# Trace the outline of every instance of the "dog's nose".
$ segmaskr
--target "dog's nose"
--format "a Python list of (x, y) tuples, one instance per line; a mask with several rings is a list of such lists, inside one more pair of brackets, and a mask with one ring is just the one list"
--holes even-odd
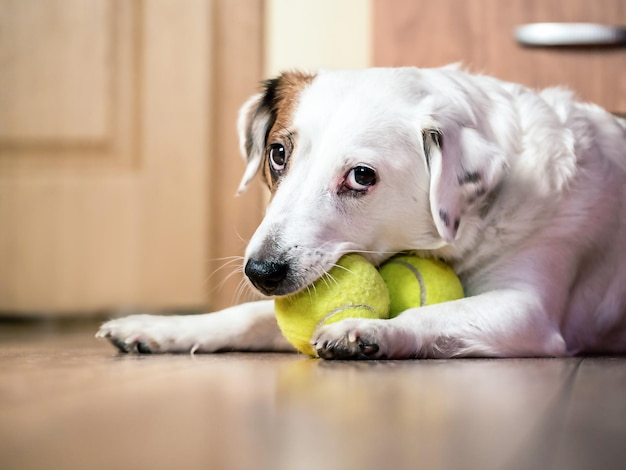
[(289, 269), (289, 265), (285, 263), (262, 261), (253, 259), (249, 259), (246, 264), (245, 269), (245, 273), (255, 287), (262, 292), (268, 295), (272, 294), (280, 284), (287, 276)]

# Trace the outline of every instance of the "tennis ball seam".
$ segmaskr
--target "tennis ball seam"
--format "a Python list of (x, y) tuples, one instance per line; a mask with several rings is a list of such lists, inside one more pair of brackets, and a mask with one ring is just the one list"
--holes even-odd
[(416, 277), (420, 287), (420, 307), (426, 306), (426, 292), (425, 283), (421, 273), (418, 269), (410, 263), (405, 261), (399, 260), (391, 260), (386, 264), (396, 264), (404, 267), (410, 270), (412, 274)]
[(323, 325), (334, 316), (345, 310), (350, 309), (359, 309), (359, 308), (367, 310), (371, 312), (376, 313), (376, 309), (369, 305), (365, 304), (355, 304), (351, 303), (349, 304), (345, 304), (336, 308), (330, 312), (322, 319), (316, 324), (316, 329)]

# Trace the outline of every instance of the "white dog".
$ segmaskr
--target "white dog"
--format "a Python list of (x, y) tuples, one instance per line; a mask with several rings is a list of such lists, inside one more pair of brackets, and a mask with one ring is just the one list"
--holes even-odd
[[(344, 253), (361, 252), (373, 263), (380, 263), (398, 251), (413, 251), (451, 263), (465, 287), (466, 299), (408, 310), (392, 320), (351, 319), (318, 329), (311, 342), (322, 358), (394, 358), (476, 356), (563, 356), (586, 352), (603, 353), (626, 352), (626, 123), (596, 106), (575, 101), (570, 92), (557, 88), (534, 92), (522, 86), (449, 68), (437, 69), (402, 68), (320, 72), (316, 74), (287, 73), (266, 82), (264, 92), (252, 97), (242, 108), (238, 125), (247, 168), (239, 191), (260, 171), (274, 196), (265, 217), (250, 242), (245, 256), (245, 272), (252, 284), (265, 295), (284, 295), (299, 291), (327, 272)], [(272, 299), (235, 306), (217, 313), (194, 316), (133, 316), (106, 322), (98, 332), (124, 352), (211, 352), (221, 350), (290, 350), (275, 322)]]

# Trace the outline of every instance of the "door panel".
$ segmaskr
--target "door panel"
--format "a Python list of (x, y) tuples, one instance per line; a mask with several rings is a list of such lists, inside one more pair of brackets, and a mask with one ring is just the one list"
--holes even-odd
[(80, 313), (103, 309), (134, 308), (160, 309), (172, 307), (198, 308), (206, 304), (208, 200), (207, 180), (208, 132), (210, 125), (210, 55), (212, 36), (210, 2), (199, 0), (185, 2), (104, 0), (0, 0), (0, 230), (0, 310), (13, 312)]
[(423, 67), (439, 66), (460, 61), (474, 71), (492, 74), (502, 79), (520, 82), (532, 87), (567, 85), (585, 100), (593, 101), (615, 112), (626, 113), (626, 48), (523, 48), (516, 43), (513, 35), (516, 27), (523, 24), (537, 22), (593, 22), (614, 25), (626, 25), (626, 2), (619, 0), (466, 0), (462, 1), (450, 0), (429, 1), (425, 0), (374, 0), (374, 64), (378, 66), (392, 66), (411, 65)]

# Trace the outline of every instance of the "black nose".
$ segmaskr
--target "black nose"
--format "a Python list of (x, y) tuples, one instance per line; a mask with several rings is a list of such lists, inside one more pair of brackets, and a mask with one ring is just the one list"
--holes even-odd
[(286, 263), (262, 261), (253, 259), (249, 259), (246, 264), (245, 269), (245, 273), (255, 287), (263, 293), (270, 295), (275, 291), (280, 284), (287, 276), (290, 266)]

